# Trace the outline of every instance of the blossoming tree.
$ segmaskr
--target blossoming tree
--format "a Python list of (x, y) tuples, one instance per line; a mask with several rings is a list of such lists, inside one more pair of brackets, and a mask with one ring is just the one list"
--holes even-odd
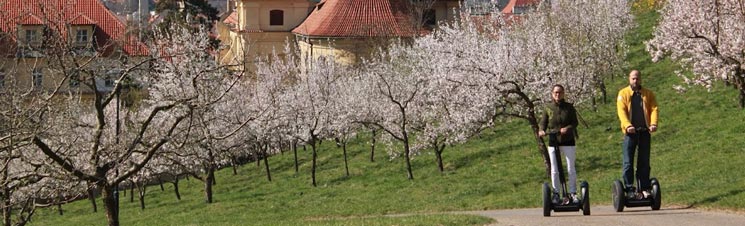
[[(723, 81), (732, 85), (739, 93), (739, 107), (745, 109), (745, 52), (745, 6), (742, 0), (707, 0), (697, 1), (669, 0), (660, 11), (661, 15), (661, 20), (654, 33), (654, 38), (647, 43), (647, 49), (652, 56), (654, 61), (667, 57), (680, 61), (684, 66), (692, 71), (693, 75), (678, 74), (686, 84), (703, 86), (710, 90), (715, 81)], [(674, 87), (682, 91), (686, 89), (681, 86)]]

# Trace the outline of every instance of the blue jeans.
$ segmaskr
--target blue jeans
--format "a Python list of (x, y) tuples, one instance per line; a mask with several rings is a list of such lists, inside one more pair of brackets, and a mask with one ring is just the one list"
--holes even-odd
[(637, 165), (636, 170), (636, 178), (639, 184), (638, 185), (639, 191), (650, 189), (650, 151), (650, 133), (647, 131), (643, 132), (638, 132), (634, 134), (626, 134), (623, 143), (623, 180), (628, 189), (630, 187), (634, 184), (634, 177), (633, 173), (634, 167), (634, 154), (638, 151)]

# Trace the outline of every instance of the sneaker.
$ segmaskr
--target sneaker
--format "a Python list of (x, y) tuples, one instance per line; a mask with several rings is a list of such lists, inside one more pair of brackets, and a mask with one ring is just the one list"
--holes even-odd
[(651, 192), (650, 192), (646, 190), (642, 191), (643, 198), (650, 198), (652, 196)]
[(645, 198), (643, 194), (644, 193), (639, 192), (637, 193), (635, 193), (635, 199), (640, 200), (644, 199)]
[(559, 204), (560, 202), (560, 198), (559, 194), (555, 192), (554, 194), (553, 192), (553, 195), (552, 200), (553, 204)]
[(578, 204), (580, 201), (580, 200), (576, 193), (571, 193), (571, 196), (570, 196), (572, 200), (572, 201), (574, 204)]
[(637, 197), (637, 193), (635, 188), (633, 187), (628, 187), (626, 190), (626, 194), (628, 199), (636, 199)]

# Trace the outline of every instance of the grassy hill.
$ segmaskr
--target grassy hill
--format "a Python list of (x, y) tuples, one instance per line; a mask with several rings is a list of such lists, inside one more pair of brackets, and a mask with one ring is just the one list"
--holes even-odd
[[(425, 153), (412, 160), (415, 180), (407, 180), (402, 158), (390, 159), (378, 148), (375, 162), (370, 162), (368, 140), (363, 135), (350, 146), (350, 177), (345, 177), (342, 152), (330, 142), (324, 142), (319, 155), (318, 188), (310, 185), (310, 151), (299, 151), (301, 165), (299, 174), (294, 172), (292, 152), (270, 157), (270, 164), (273, 182), (268, 181), (262, 167), (252, 164), (241, 166), (235, 176), (229, 168), (218, 172), (213, 204), (205, 204), (202, 185), (198, 180), (183, 181), (180, 185), (182, 200), (176, 200), (172, 185), (166, 183), (164, 192), (157, 186), (149, 187), (146, 196), (146, 210), (140, 210), (139, 203), (129, 201), (129, 194), (121, 200), (121, 225), (418, 225), (481, 225), (491, 221), (483, 217), (437, 213), (448, 211), (540, 207), (541, 203), (541, 183), (548, 180), (544, 174), (542, 159), (534, 146), (528, 125), (521, 121), (505, 122), (462, 145), (447, 148), (443, 156), (446, 172), (440, 173), (437, 169), (434, 155)], [(652, 176), (659, 178), (663, 194), (663, 209), (672, 205), (735, 210), (745, 210), (745, 135), (745, 111), (736, 107), (736, 91), (719, 83), (710, 93), (698, 86), (683, 94), (677, 93), (671, 87), (681, 82), (672, 71), (680, 69), (669, 61), (652, 63), (641, 42), (650, 38), (657, 15), (651, 12), (638, 15), (639, 25), (629, 37), (631, 52), (628, 60), (630, 67), (641, 69), (644, 86), (655, 90), (660, 106), (660, 130), (652, 136)], [(593, 205), (610, 205), (610, 184), (621, 175), (621, 135), (615, 110), (615, 92), (627, 84), (626, 75), (619, 75), (609, 82), (609, 104), (601, 105), (596, 112), (585, 106), (579, 110), (591, 128), (580, 128), (577, 167), (579, 180), (589, 180)], [(80, 201), (62, 206), (65, 214), (60, 217), (55, 207), (38, 210), (32, 225), (102, 225), (106, 222), (101, 203), (99, 213), (92, 213), (89, 201)]]

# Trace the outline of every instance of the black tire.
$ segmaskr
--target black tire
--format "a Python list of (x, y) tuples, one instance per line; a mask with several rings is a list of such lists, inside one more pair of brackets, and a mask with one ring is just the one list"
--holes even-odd
[(590, 197), (589, 184), (586, 182), (582, 182), (581, 185), (582, 209), (583, 215), (589, 215), (591, 214), (590, 207)]
[(552, 194), (551, 190), (548, 184), (544, 182), (543, 185), (543, 213), (544, 217), (546, 217), (550, 216), (552, 208), (551, 196)]
[(624, 208), (625, 204), (625, 196), (624, 187), (622, 183), (618, 180), (615, 180), (613, 184), (612, 185), (612, 190), (611, 192), (613, 205), (616, 212), (622, 212)]
[(652, 191), (651, 191), (653, 199), (652, 201), (652, 205), (651, 206), (652, 210), (659, 210), (661, 206), (661, 198), (662, 200), (661, 189), (658, 181), (656, 178), (652, 178), (651, 181)]

